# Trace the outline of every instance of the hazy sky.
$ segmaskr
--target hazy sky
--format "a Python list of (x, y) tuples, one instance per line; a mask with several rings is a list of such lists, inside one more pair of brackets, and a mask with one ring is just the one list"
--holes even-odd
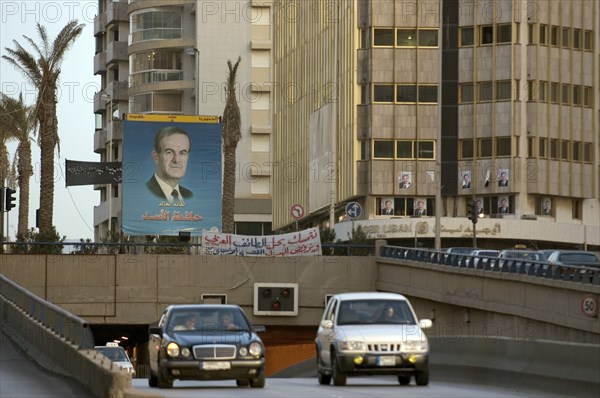
[[(93, 74), (94, 41), (93, 32), (93, 19), (97, 15), (98, 5), (96, 0), (66, 1), (18, 1), (0, 0), (0, 55), (6, 55), (5, 47), (14, 48), (13, 40), (17, 40), (29, 52), (34, 53), (33, 49), (23, 37), (24, 34), (39, 43), (39, 38), (36, 28), (37, 22), (46, 27), (51, 42), (70, 19), (76, 19), (85, 25), (83, 32), (67, 53), (62, 65), (59, 85), (58, 124), (60, 139), (60, 156), (55, 156), (54, 224), (61, 236), (66, 235), (68, 240), (93, 239), (93, 208), (101, 203), (99, 191), (94, 191), (93, 185), (65, 187), (65, 160), (100, 161), (100, 156), (94, 152), (94, 129), (93, 96), (100, 88), (100, 79)], [(4, 60), (0, 58), (0, 91), (16, 98), (21, 91), (27, 104), (33, 104), (35, 96), (35, 90), (26, 83), (22, 74)], [(30, 188), (30, 206), (29, 227), (35, 227), (35, 212), (39, 205), (39, 149), (35, 141), (32, 146), (33, 152), (34, 175), (31, 179)], [(9, 234), (13, 239), (17, 228), (17, 207), (9, 213)], [(16, 145), (9, 143), (8, 147), (12, 158)]]

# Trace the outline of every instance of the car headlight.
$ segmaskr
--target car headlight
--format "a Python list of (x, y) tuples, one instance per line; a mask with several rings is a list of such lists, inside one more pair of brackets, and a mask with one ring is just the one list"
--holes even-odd
[(166, 348), (167, 354), (171, 357), (175, 357), (179, 356), (180, 350), (179, 346), (176, 343), (172, 342), (168, 344)]
[(245, 347), (240, 347), (239, 351), (239, 355), (242, 356), (246, 356), (248, 353), (248, 349)]
[(428, 344), (426, 340), (415, 340), (413, 341), (408, 341), (403, 344), (404, 347), (404, 351), (427, 351), (428, 349)]
[(187, 348), (182, 348), (181, 351), (181, 355), (184, 357), (189, 357), (190, 355), (190, 349), (186, 347)]
[(249, 346), (248, 350), (250, 354), (256, 357), (259, 357), (262, 353), (262, 347), (260, 343), (256, 342), (252, 342)]
[(364, 351), (366, 350), (366, 346), (364, 342), (360, 341), (340, 341), (339, 346), (340, 350), (345, 351)]

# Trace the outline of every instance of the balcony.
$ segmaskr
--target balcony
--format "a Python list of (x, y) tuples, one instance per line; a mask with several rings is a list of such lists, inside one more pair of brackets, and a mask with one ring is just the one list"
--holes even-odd
[(94, 57), (94, 75), (99, 74), (103, 72), (106, 72), (106, 65), (107, 53), (105, 52), (98, 52)]
[(98, 154), (99, 154), (105, 151), (106, 147), (107, 135), (107, 133), (106, 129), (97, 129), (94, 134), (94, 152)]
[(104, 113), (106, 109), (106, 106), (108, 102), (110, 97), (106, 96), (104, 92), (100, 91), (101, 92), (97, 92), (94, 96), (94, 113)]
[[(122, 120), (118, 119), (114, 119), (109, 126), (108, 129), (112, 129), (112, 140), (114, 141), (118, 141), (122, 140), (123, 136), (123, 131)], [(107, 141), (107, 143), (110, 138), (110, 136), (106, 137)]]
[(110, 43), (109, 42), (108, 46), (106, 59), (108, 63), (119, 61), (128, 61), (128, 43), (120, 41), (114, 41)]
[(106, 89), (106, 94), (108, 94), (110, 100), (115, 101), (128, 101), (128, 81), (114, 81), (109, 83)]
[(121, 210), (121, 198), (112, 198), (111, 202), (111, 206), (109, 206), (109, 202), (107, 201), (102, 202), (99, 206), (94, 206), (94, 225), (98, 225), (102, 223), (102, 222), (106, 222), (109, 218), (109, 211), (111, 211), (114, 216), (117, 216)]
[(106, 23), (111, 24), (121, 22), (129, 22), (128, 11), (128, 6), (127, 2), (115, 2), (113, 1), (108, 7), (106, 18)]
[(100, 13), (102, 14), (96, 16), (94, 19), (94, 36), (98, 36), (98, 35), (106, 33), (106, 13)]

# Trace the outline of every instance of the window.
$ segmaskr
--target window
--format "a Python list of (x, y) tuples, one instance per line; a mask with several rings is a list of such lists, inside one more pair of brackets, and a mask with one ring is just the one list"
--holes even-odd
[(535, 44), (535, 25), (533, 24), (529, 24), (528, 27), (528, 44)]
[(511, 33), (512, 25), (510, 24), (504, 24), (500, 25), (496, 25), (496, 42), (499, 43), (510, 43), (511, 41)]
[(487, 101), (491, 101), (493, 98), (493, 87), (492, 82), (480, 82), (479, 85), (479, 95), (478, 99), (480, 102)]
[(378, 47), (384, 46), (387, 47), (394, 46), (394, 29), (383, 29), (373, 28), (373, 46)]
[(558, 139), (550, 139), (550, 158), (553, 159), (558, 159)]
[(420, 29), (419, 32), (419, 46), (428, 47), (437, 47), (438, 45), (438, 31), (436, 30)]
[(581, 142), (577, 141), (572, 143), (572, 151), (571, 153), (572, 157), (572, 161), (578, 162), (582, 159), (580, 159), (580, 154)]
[(575, 219), (581, 219), (581, 204), (580, 200), (576, 199), (575, 198), (572, 202), (572, 218)]
[(526, 100), (529, 101), (531, 101), (535, 99), (535, 81), (529, 80), (527, 84), (528, 84), (527, 96)]
[(584, 142), (583, 145), (583, 161), (587, 163), (591, 163), (592, 161), (592, 144), (587, 142)]
[(546, 158), (547, 156), (546, 149), (547, 143), (547, 139), (543, 137), (540, 137), (539, 140), (538, 152), (538, 156), (541, 158)]
[(511, 85), (510, 81), (498, 81), (496, 84), (496, 99), (499, 100), (510, 100), (511, 98)]
[(551, 36), (550, 38), (552, 47), (553, 46), (558, 46), (559, 44), (559, 30), (558, 26), (551, 26)]
[(558, 102), (559, 83), (552, 82), (550, 86), (551, 90), (551, 102), (556, 103)]
[(581, 29), (574, 29), (573, 32), (573, 48), (576, 49), (581, 49)]
[(387, 159), (394, 159), (394, 141), (384, 141), (378, 140), (380, 141), (374, 141), (374, 148), (373, 152), (374, 154), (374, 158)]
[(149, 93), (134, 96), (130, 100), (129, 108), (132, 113), (146, 113), (150, 112), (165, 113), (182, 113), (182, 94), (169, 94)]
[(469, 103), (473, 102), (473, 94), (474, 96), (473, 89), (473, 83), (461, 83), (459, 87), (460, 87), (460, 97), (459, 101), (462, 103)]
[(565, 47), (569, 47), (571, 46), (570, 39), (570, 28), (566, 27), (563, 27), (562, 30), (562, 46)]
[(573, 85), (572, 97), (572, 101), (573, 105), (581, 106), (581, 86), (577, 85)]
[(584, 35), (584, 50), (589, 50), (590, 52), (593, 48), (593, 44), (592, 39), (593, 41), (592, 35), (592, 31), (588, 30), (585, 30)]
[(183, 70), (181, 70), (182, 62), (182, 55), (181, 51), (153, 50), (134, 54), (130, 56), (130, 67), (131, 71), (130, 80), (130, 86), (167, 81), (176, 81), (183, 80)]
[(480, 29), (480, 43), (481, 45), (492, 44), (493, 42), (493, 26), (489, 25), (491, 26), (481, 26)]
[[(401, 198), (394, 198), (394, 209), (395, 215), (402, 216), (408, 216), (413, 215), (414, 204), (415, 200), (414, 198)], [(426, 204), (426, 211), (429, 216), (435, 215), (435, 200), (427, 198), (419, 198), (419, 200), (423, 200)], [(384, 203), (387, 198), (381, 197), (376, 197), (376, 203), (375, 201), (377, 207), (376, 212), (377, 215), (381, 215), (381, 208), (380, 203)]]
[(183, 29), (182, 26), (182, 10), (170, 10), (166, 9), (161, 11), (151, 10), (141, 11), (132, 13), (130, 20), (130, 42), (133, 43), (150, 40), (163, 40), (178, 39), (182, 38)]
[(460, 46), (472, 46), (474, 43), (474, 32), (473, 27), (466, 27), (460, 29)]
[(397, 38), (396, 45), (400, 47), (415, 47), (417, 44), (417, 29), (397, 29)]
[(413, 141), (405, 140), (398, 140), (396, 143), (396, 157), (402, 159), (412, 159), (414, 158), (413, 153)]
[(437, 103), (438, 85), (418, 85), (418, 101), (421, 103)]
[(539, 81), (539, 93), (538, 95), (539, 101), (546, 102), (547, 100), (547, 82), (545, 81)]
[(511, 137), (497, 137), (496, 140), (496, 156), (498, 157), (502, 157), (511, 156), (511, 141), (512, 143)]
[(547, 36), (548, 26), (544, 24), (540, 24), (539, 29), (539, 44), (544, 45), (548, 44), (547, 43)]
[(561, 140), (561, 160), (569, 160), (570, 158), (570, 150), (569, 141), (567, 140)]
[(564, 83), (562, 85), (561, 102), (564, 104), (570, 104), (570, 100), (571, 88), (569, 84)]
[(412, 103), (417, 102), (417, 86), (414, 84), (400, 84), (396, 86), (396, 102), (402, 102), (406, 103), (408, 102)]
[(492, 139), (490, 138), (483, 138), (479, 140), (479, 157), (484, 158), (488, 158), (492, 156)]
[(417, 141), (417, 158), (420, 159), (433, 159), (435, 158), (434, 151), (434, 141)]
[(390, 84), (375, 84), (373, 90), (373, 102), (394, 102), (394, 86)]
[(468, 139), (470, 140), (461, 140), (460, 143), (461, 154), (461, 158), (466, 159), (472, 159), (474, 156), (474, 149), (473, 140)]
[(587, 107), (592, 107), (593, 105), (593, 95), (592, 88), (587, 86), (585, 87), (584, 88), (584, 106)]

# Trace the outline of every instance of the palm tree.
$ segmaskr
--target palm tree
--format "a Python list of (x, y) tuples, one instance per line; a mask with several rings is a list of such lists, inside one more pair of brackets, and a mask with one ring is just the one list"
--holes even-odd
[(11, 175), (15, 175), (18, 182), (19, 193), (18, 236), (24, 236), (29, 230), (28, 222), (29, 206), (29, 182), (30, 178), (33, 174), (30, 134), (35, 131), (37, 123), (35, 119), (34, 110), (33, 106), (24, 105), (22, 94), (20, 94), (18, 100), (1, 93), (0, 94), (0, 130), (4, 131), (19, 142), (13, 163), (13, 170), (11, 170)]
[(53, 229), (54, 175), (54, 151), (56, 147), (60, 151), (57, 121), (57, 85), (61, 70), (60, 67), (67, 51), (82, 32), (84, 25), (72, 20), (62, 29), (52, 43), (50, 43), (45, 27), (37, 23), (37, 29), (40, 40), (39, 45), (27, 36), (23, 36), (28, 43), (34, 48), (34, 54), (27, 52), (17, 41), (13, 39), (14, 49), (5, 48), (8, 54), (2, 57), (20, 71), (33, 86), (37, 88), (37, 96), (34, 108), (35, 117), (39, 125), (39, 143), (41, 151), (40, 180), (40, 212), (39, 221), (40, 235), (44, 236), (51, 233)]
[(236, 156), (237, 145), (241, 138), (241, 119), (239, 106), (237, 102), (235, 88), (237, 71), (241, 58), (239, 56), (237, 61), (234, 66), (229, 59), (227, 63), (229, 71), (228, 73), (226, 90), (227, 94), (226, 103), (222, 119), (222, 130), (224, 161), (222, 213), (222, 232), (227, 233), (234, 233), (234, 227), (235, 180)]
[[(10, 163), (8, 149), (6, 145), (7, 141), (12, 138), (7, 130), (4, 129), (2, 123), (0, 123), (0, 187), (4, 187), (6, 181), (9, 174)], [(0, 211), (0, 241), (4, 241), (4, 207)], [(3, 247), (4, 246), (0, 245), (0, 253), (4, 252), (3, 251)], [(0, 114), (3, 113), (0, 108)], [(3, 191), (0, 191), (0, 194), (3, 194)]]

